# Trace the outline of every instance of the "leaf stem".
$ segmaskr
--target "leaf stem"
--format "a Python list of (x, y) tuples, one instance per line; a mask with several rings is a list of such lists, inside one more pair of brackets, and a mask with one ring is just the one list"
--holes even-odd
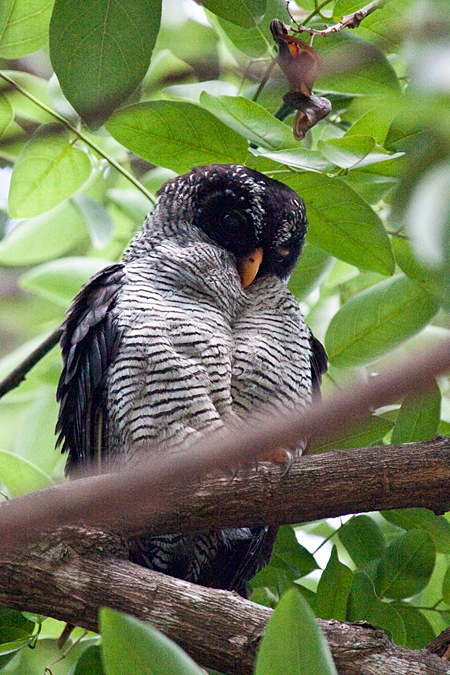
[(88, 145), (93, 150), (106, 160), (138, 189), (143, 194), (147, 197), (152, 204), (156, 203), (155, 197), (130, 173), (125, 169), (109, 155), (80, 130), (73, 125), (64, 117), (35, 97), (2, 71), (0, 71), (0, 77), (33, 102), (51, 115), (67, 128), (71, 132)]

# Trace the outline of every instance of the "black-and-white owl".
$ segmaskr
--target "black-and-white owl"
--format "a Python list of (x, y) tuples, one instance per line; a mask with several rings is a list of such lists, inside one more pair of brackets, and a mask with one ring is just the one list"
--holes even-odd
[[(309, 407), (312, 393), (326, 367), (326, 353), (306, 325), (297, 303), (285, 285), (301, 253), (307, 228), (304, 203), (295, 192), (283, 184), (246, 167), (235, 165), (212, 165), (195, 168), (187, 174), (171, 180), (160, 189), (158, 203), (128, 247), (122, 262), (106, 268), (86, 283), (70, 307), (62, 339), (63, 368), (57, 394), (60, 406), (57, 429), (63, 452), (68, 452), (66, 472), (69, 476), (111, 471), (139, 461), (143, 454), (179, 452), (201, 436), (218, 433), (244, 423), (249, 415), (265, 417), (271, 412)], [(275, 528), (256, 527), (139, 539), (131, 546), (131, 558), (140, 564), (196, 583), (246, 593), (246, 582), (268, 561), (276, 532)]]

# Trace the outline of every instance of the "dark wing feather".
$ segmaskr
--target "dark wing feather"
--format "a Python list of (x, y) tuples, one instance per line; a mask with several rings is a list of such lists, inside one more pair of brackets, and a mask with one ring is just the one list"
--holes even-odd
[(69, 452), (66, 474), (89, 467), (94, 459), (98, 437), (106, 417), (103, 413), (104, 399), (103, 385), (108, 368), (115, 358), (120, 340), (121, 333), (111, 311), (114, 306), (117, 293), (125, 281), (124, 264), (117, 264), (108, 267), (98, 273), (87, 282), (75, 298), (63, 326), (64, 330), (61, 340), (63, 367), (56, 398), (61, 403), (56, 430), (58, 437), (57, 445), (62, 445), (62, 452)]
[(320, 398), (320, 387), (322, 380), (322, 375), (328, 370), (328, 358), (324, 347), (320, 341), (316, 338), (314, 336), (310, 330), (310, 340), (311, 354), (310, 358), (311, 366), (312, 390), (314, 398)]

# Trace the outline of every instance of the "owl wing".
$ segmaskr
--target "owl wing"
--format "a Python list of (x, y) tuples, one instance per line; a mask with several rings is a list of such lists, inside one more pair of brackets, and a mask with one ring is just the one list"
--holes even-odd
[(121, 336), (121, 332), (112, 312), (118, 291), (125, 282), (124, 265), (116, 264), (104, 269), (91, 278), (83, 287), (75, 298), (63, 325), (64, 331), (61, 340), (63, 367), (57, 391), (57, 397), (60, 407), (56, 429), (58, 436), (57, 446), (62, 445), (62, 452), (69, 452), (66, 468), (66, 474), (74, 473), (74, 469), (83, 469), (89, 467), (97, 456), (101, 456), (100, 450), (104, 450), (101, 437), (106, 438), (105, 427), (107, 421), (105, 411), (104, 380), (109, 367), (116, 357)]
[(310, 352), (311, 374), (313, 399), (320, 399), (320, 388), (322, 381), (322, 375), (328, 370), (328, 358), (324, 347), (320, 341), (315, 337), (310, 330)]

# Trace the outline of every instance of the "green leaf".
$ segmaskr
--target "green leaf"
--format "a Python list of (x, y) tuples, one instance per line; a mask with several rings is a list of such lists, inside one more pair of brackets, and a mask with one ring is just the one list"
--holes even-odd
[[(86, 229), (78, 211), (70, 202), (64, 202), (52, 210), (19, 223), (0, 243), (0, 264), (9, 265), (26, 265), (39, 263), (62, 255), (84, 239), (88, 239)], [(64, 223), (64, 237), (61, 236), (61, 223)]]
[(93, 275), (111, 263), (111, 261), (98, 258), (78, 257), (68, 257), (48, 262), (33, 268), (23, 274), (20, 278), (20, 286), (26, 290), (33, 292), (40, 296), (67, 308), (84, 283)]
[[(218, 26), (218, 32), (223, 34), (226, 38), (226, 42), (231, 42), (231, 49), (235, 46), (244, 53), (255, 58), (265, 55), (274, 44), (273, 38), (270, 29), (270, 24), (273, 18), (276, 17), (289, 24), (290, 20), (286, 10), (286, 3), (282, 0), (268, 0), (265, 18), (256, 26), (252, 28), (244, 28), (224, 19), (212, 20), (213, 25)], [(228, 3), (229, 8), (233, 3)]]
[(231, 3), (227, 0), (204, 0), (202, 4), (210, 11), (228, 21), (244, 28), (252, 28), (260, 23), (266, 11), (267, 5), (267, 0), (235, 0)]
[(402, 237), (394, 237), (392, 243), (393, 249), (397, 263), (403, 272), (427, 293), (445, 301), (448, 292), (446, 278), (436, 270), (428, 267), (417, 260), (413, 253), (411, 245), (409, 241)]
[[(412, 245), (418, 259), (433, 268), (436, 273), (445, 273), (445, 281), (448, 287), (450, 260), (450, 243), (449, 239), (450, 207), (449, 191), (450, 187), (450, 161), (446, 160), (432, 164), (430, 169), (419, 177), (413, 189), (406, 212), (406, 222)], [(428, 227), (423, 227), (425, 222)]]
[(361, 268), (387, 274), (393, 274), (395, 264), (388, 236), (379, 217), (362, 198), (340, 179), (331, 179), (322, 175), (308, 172), (289, 176), (282, 180), (299, 193), (306, 203), (309, 226), (308, 241), (346, 262)]
[(290, 127), (274, 117), (265, 108), (254, 102), (241, 96), (228, 96), (224, 95), (215, 97), (204, 91), (200, 96), (200, 104), (225, 124), (250, 141), (262, 146), (276, 151), (285, 148), (291, 148), (296, 144)]
[(428, 532), (432, 538), (437, 552), (447, 554), (450, 549), (450, 523), (444, 516), (438, 516), (433, 512), (425, 508), (414, 508), (410, 509), (406, 509), (386, 511), (382, 512), (383, 517), (390, 522), (406, 530), (424, 530)]
[(125, 107), (115, 113), (105, 126), (114, 138), (147, 161), (169, 168), (179, 173), (183, 173), (195, 166), (216, 163), (243, 163), (247, 155), (247, 143), (243, 138), (223, 124), (209, 112), (191, 103), (167, 101), (153, 101)]
[(392, 429), (393, 423), (376, 415), (370, 417), (362, 420), (356, 424), (352, 424), (349, 428), (341, 432), (331, 440), (323, 441), (312, 438), (310, 446), (310, 452), (314, 454), (325, 452), (332, 449), (342, 449), (362, 447), (368, 446), (377, 441), (379, 441)]
[(344, 169), (348, 169), (360, 163), (375, 147), (375, 140), (372, 136), (358, 135), (339, 137), (324, 141), (319, 138), (318, 145), (318, 149), (328, 161)]
[(368, 95), (361, 97), (355, 97), (348, 109), (342, 116), (343, 120), (347, 122), (351, 122), (351, 126), (347, 131), (344, 138), (349, 138), (355, 135), (365, 135), (374, 138), (378, 144), (383, 144), (389, 131), (391, 125), (399, 109), (399, 100), (396, 94), (384, 95)]
[(441, 404), (441, 393), (439, 387), (436, 382), (420, 395), (407, 395), (403, 401), (394, 427), (391, 442), (394, 444), (429, 440), (434, 437), (437, 432), (440, 420)]
[(387, 2), (383, 5), (380, 5), (375, 12), (366, 17), (360, 26), (356, 29), (356, 33), (362, 37), (376, 44), (388, 54), (397, 52), (402, 40), (405, 23), (405, 15), (407, 15), (410, 5), (414, 3), (414, 0), (397, 0), (394, 2)]
[(18, 628), (0, 627), (0, 654), (1, 656), (15, 652), (29, 644), (33, 638), (26, 632)]
[(379, 567), (376, 583), (380, 596), (397, 599), (406, 598), (416, 595), (425, 588), (429, 581), (435, 566), (436, 552), (431, 536), (428, 532), (421, 530), (410, 530), (398, 538), (386, 549)]
[(406, 633), (406, 638), (404, 646), (409, 649), (421, 649), (427, 646), (435, 637), (435, 635), (432, 627), (420, 610), (406, 603), (393, 603), (393, 606), (402, 618)]
[(255, 157), (266, 157), (281, 164), (286, 164), (295, 168), (310, 170), (315, 170), (319, 172), (324, 172), (332, 169), (328, 160), (324, 159), (323, 155), (317, 151), (310, 150), (302, 147), (270, 152), (261, 152)]
[(394, 69), (378, 47), (349, 33), (341, 33), (334, 36), (333, 41), (325, 43), (320, 51), (324, 61), (324, 66), (322, 74), (316, 82), (315, 88), (330, 92), (375, 95), (379, 96), (400, 92), (399, 83)]
[(386, 354), (419, 331), (427, 324), (437, 311), (438, 305), (415, 284), (402, 274), (383, 281), (352, 297), (334, 316), (329, 325), (325, 340), (325, 344), (330, 362), (337, 366), (345, 366), (370, 363)]
[(442, 596), (444, 601), (448, 604), (450, 604), (450, 567), (449, 567), (446, 572), (442, 585)]
[(399, 614), (390, 603), (384, 602), (377, 596), (373, 583), (369, 577), (365, 572), (358, 571), (354, 573), (352, 588), (349, 601), (347, 616), (347, 620), (352, 622), (364, 620), (388, 633), (397, 644), (404, 645), (406, 637), (404, 624)]
[(0, 57), (8, 59), (15, 59), (33, 52), (39, 49), (48, 42), (48, 28), (53, 7), (54, 0), (2, 0), (0, 7)]
[(330, 558), (320, 578), (317, 590), (315, 607), (316, 615), (323, 619), (335, 619), (339, 621), (345, 621), (349, 594), (352, 586), (353, 576), (353, 572), (345, 565), (339, 561), (336, 546), (333, 546)]
[(53, 66), (64, 94), (76, 111), (93, 127), (98, 128), (120, 104), (124, 102), (140, 83), (147, 71), (160, 26), (161, 0), (129, 0), (124, 4), (118, 0), (110, 0), (106, 3), (87, 0), (56, 0), (50, 26), (50, 53)]
[(303, 298), (310, 293), (313, 289), (320, 284), (327, 272), (329, 271), (333, 261), (329, 254), (311, 244), (306, 243), (299, 261), (292, 274), (289, 281), (289, 289), (297, 299)]
[(80, 193), (73, 196), (74, 202), (80, 210), (87, 228), (90, 235), (93, 246), (97, 249), (104, 249), (110, 242), (114, 233), (114, 224), (106, 208), (99, 202), (91, 198), (84, 194)]
[(73, 671), (71, 671), (71, 675), (105, 675), (105, 672), (103, 668), (101, 654), (101, 647), (98, 645), (90, 645), (83, 653), (79, 659)]
[(9, 196), (9, 210), (12, 218), (22, 218), (35, 216), (51, 209), (76, 192), (89, 177), (91, 170), (91, 164), (87, 154), (74, 146), (69, 133), (62, 125), (56, 124), (41, 125), (19, 155), (13, 171)]
[(379, 558), (383, 555), (385, 548), (383, 534), (377, 523), (370, 517), (366, 515), (359, 515), (352, 518), (339, 529), (339, 538), (358, 568)]
[(269, 621), (258, 653), (255, 671), (255, 675), (284, 675), (288, 674), (315, 675), (337, 675), (329, 647), (308, 605), (297, 589), (290, 589), (282, 597)]
[[(8, 88), (8, 98), (13, 108), (16, 115), (35, 122), (54, 122), (54, 117), (48, 112), (44, 110), (37, 104), (30, 100), (19, 91), (14, 88), (10, 89), (8, 84), (0, 77), (0, 84)], [(9, 76), (13, 81), (19, 85), (45, 105), (50, 106), (47, 91), (48, 84), (46, 80), (35, 76), (25, 72), (7, 70), (2, 72)]]
[(141, 675), (172, 675), (177, 672), (186, 675), (203, 675), (203, 671), (195, 663), (181, 648), (149, 624), (114, 610), (104, 608), (100, 610), (100, 622), (101, 634), (103, 639), (102, 648), (103, 663), (106, 675), (123, 675), (127, 673), (135, 673)]
[(54, 481), (38, 467), (28, 460), (20, 456), (4, 450), (0, 450), (0, 479), (6, 486), (13, 496), (16, 497), (53, 485)]
[(9, 100), (4, 94), (0, 94), (0, 139), (8, 127), (8, 125), (14, 120), (14, 114), (13, 109)]
[(293, 570), (296, 576), (304, 576), (318, 568), (317, 562), (312, 554), (298, 542), (294, 528), (290, 525), (280, 526), (270, 561), (271, 567), (279, 567), (283, 568), (286, 564)]

